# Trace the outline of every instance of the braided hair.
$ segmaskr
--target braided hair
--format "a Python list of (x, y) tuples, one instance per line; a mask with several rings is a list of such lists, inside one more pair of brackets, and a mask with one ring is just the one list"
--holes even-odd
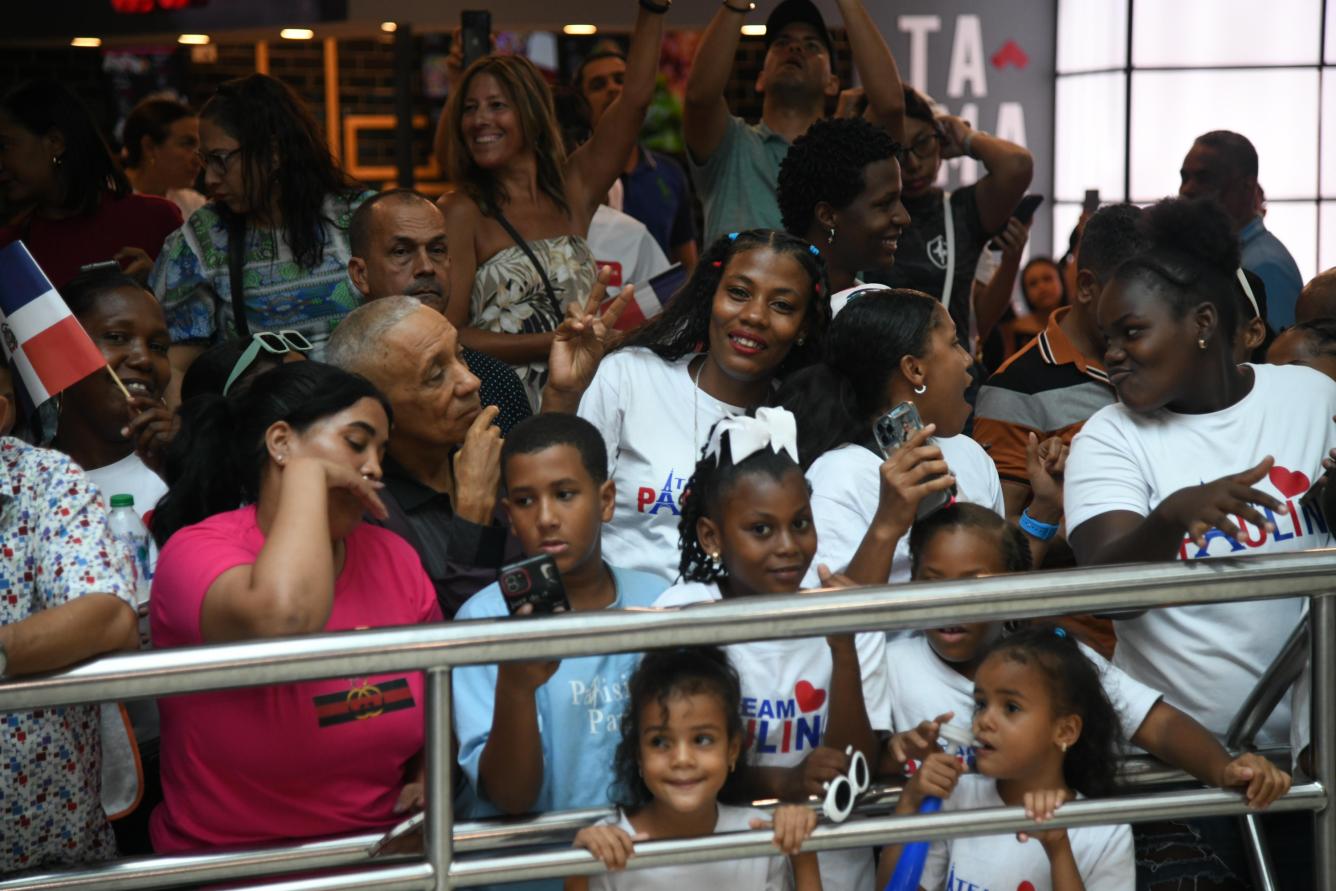
[(1035, 626), (1018, 631), (997, 641), (989, 650), (984, 660), (998, 658), (1036, 668), (1047, 684), (1052, 698), (1052, 711), (1055, 716), (1078, 715), (1082, 723), (1079, 737), (1065, 754), (1063, 765), (1064, 783), (1090, 798), (1116, 794), (1117, 787), (1118, 760), (1122, 743), (1121, 727), (1118, 716), (1104, 689), (1098, 669), (1081, 650), (1075, 639), (1061, 629)]
[[(685, 487), (679, 522), (679, 532), (681, 556), (679, 566), (680, 580), (691, 582), (715, 583), (727, 576), (724, 566), (716, 564), (705, 551), (699, 540), (698, 523), (703, 516), (718, 521), (723, 498), (744, 475), (761, 474), (780, 481), (789, 472), (801, 472), (801, 467), (785, 452), (763, 447), (735, 464), (732, 459), (730, 433), (722, 434), (719, 455), (702, 455)], [(713, 427), (706, 444), (713, 439)]]
[(821, 341), (830, 319), (830, 312), (824, 262), (818, 251), (802, 239), (775, 230), (755, 229), (721, 236), (706, 249), (690, 278), (661, 314), (624, 342), (623, 347), (643, 346), (669, 362), (708, 347), (708, 334), (716, 292), (733, 256), (763, 247), (794, 258), (807, 274), (813, 296), (804, 309), (805, 317), (810, 323), (804, 345), (794, 344), (775, 373), (780, 378), (790, 371), (810, 364), (819, 358)]
[(940, 532), (957, 529), (968, 529), (979, 534), (993, 537), (1006, 572), (1010, 573), (1030, 571), (1033, 567), (1030, 548), (1021, 531), (988, 508), (968, 502), (958, 501), (930, 514), (915, 522), (910, 531), (908, 545), (910, 553), (912, 578), (918, 579), (923, 554), (934, 537)]

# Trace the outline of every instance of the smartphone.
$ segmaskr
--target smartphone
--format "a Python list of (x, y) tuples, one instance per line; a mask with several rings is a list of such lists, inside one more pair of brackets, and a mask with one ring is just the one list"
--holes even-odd
[(461, 38), (463, 49), (463, 63), (466, 68), (479, 58), (488, 54), (490, 50), (491, 22), (491, 13), (485, 10), (464, 10), (461, 14)]
[(548, 554), (540, 554), (503, 567), (498, 575), (498, 583), (511, 615), (515, 615), (525, 604), (530, 606), (532, 615), (571, 611), (555, 560)]
[[(1029, 226), (1037, 209), (1044, 202), (1044, 196), (1037, 194), (1027, 194), (1021, 199), (1012, 215), (1024, 225)], [(989, 243), (989, 248), (993, 250), (1002, 250), (1002, 245), (994, 238)]]
[[(897, 405), (877, 420), (874, 425), (874, 437), (884, 457), (888, 458), (908, 441), (923, 425), (915, 404), (906, 401)], [(916, 517), (920, 519), (954, 502), (956, 493), (953, 485), (951, 489), (930, 494), (921, 500), (917, 508)]]
[(1097, 189), (1088, 189), (1085, 193), (1083, 204), (1083, 214), (1088, 215), (1095, 213), (1099, 209), (1100, 203), (1100, 191)]

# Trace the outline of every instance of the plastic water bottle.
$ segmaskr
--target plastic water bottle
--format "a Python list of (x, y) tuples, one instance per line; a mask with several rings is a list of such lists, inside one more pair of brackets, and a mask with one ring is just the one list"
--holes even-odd
[(109, 527), (114, 536), (125, 543), (133, 558), (132, 563), (134, 575), (136, 605), (141, 609), (147, 605), (153, 576), (150, 560), (150, 534), (134, 508), (134, 496), (129, 494), (115, 494), (110, 499), (111, 510), (108, 517)]

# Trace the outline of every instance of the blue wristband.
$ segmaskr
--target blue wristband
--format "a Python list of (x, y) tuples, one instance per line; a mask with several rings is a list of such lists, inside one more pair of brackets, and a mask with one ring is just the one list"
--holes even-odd
[(1041, 541), (1048, 541), (1055, 537), (1059, 529), (1059, 525), (1041, 522), (1030, 516), (1027, 508), (1022, 512), (1019, 522), (1019, 526), (1022, 531), (1034, 538)]

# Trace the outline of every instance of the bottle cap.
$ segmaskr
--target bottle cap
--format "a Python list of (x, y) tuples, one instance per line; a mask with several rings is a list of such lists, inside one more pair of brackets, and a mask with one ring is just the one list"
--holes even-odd
[(133, 507), (135, 503), (133, 495), (127, 494), (116, 494), (111, 496), (110, 505), (112, 509), (129, 507)]

